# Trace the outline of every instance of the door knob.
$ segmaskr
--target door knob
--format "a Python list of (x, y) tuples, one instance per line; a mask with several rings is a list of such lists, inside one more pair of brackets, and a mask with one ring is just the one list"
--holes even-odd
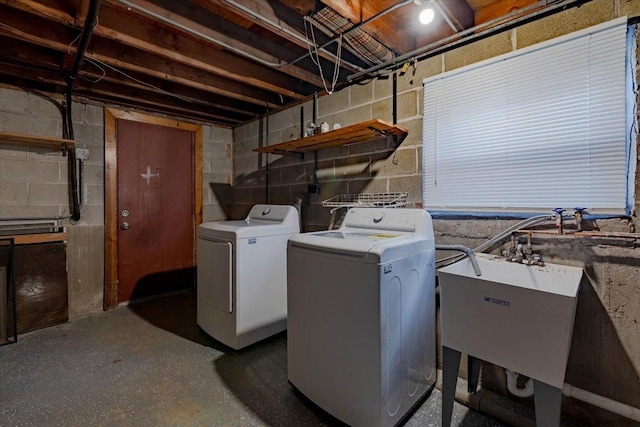
[(123, 222), (120, 228), (123, 230), (125, 230), (129, 229), (129, 224), (127, 222)]

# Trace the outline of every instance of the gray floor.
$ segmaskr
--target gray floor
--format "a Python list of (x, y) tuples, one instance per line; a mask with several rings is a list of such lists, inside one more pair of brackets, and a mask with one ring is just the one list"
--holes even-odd
[[(340, 425), (336, 421), (302, 399), (287, 382), (286, 367), (286, 337), (284, 333), (239, 352), (228, 349), (205, 334), (196, 325), (194, 295), (187, 293), (145, 302), (82, 318), (73, 322), (19, 336), (18, 343), (0, 347), (0, 426), (95, 426), (151, 425), (192, 426), (317, 426)], [(440, 426), (440, 392), (436, 389), (407, 422), (406, 426)], [(455, 404), (453, 425), (486, 427), (505, 425)]]

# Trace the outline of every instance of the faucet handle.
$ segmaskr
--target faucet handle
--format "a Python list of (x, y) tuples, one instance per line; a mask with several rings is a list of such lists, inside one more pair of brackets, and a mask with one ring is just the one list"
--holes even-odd
[(559, 215), (563, 215), (561, 214), (566, 210), (563, 208), (556, 208), (552, 210), (554, 211), (552, 212), (554, 212)]
[(574, 208), (575, 213), (580, 214), (588, 213), (587, 210), (587, 208), (577, 207)]

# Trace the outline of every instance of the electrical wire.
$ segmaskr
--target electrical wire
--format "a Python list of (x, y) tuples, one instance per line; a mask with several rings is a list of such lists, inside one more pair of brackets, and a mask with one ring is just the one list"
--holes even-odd
[[(305, 36), (309, 53), (313, 63), (318, 66), (320, 76), (325, 90), (330, 96), (334, 91), (338, 80), (339, 72), (339, 68), (341, 60), (342, 48), (342, 33), (340, 33), (336, 55), (335, 54), (336, 60), (334, 64), (334, 70), (331, 85), (331, 89), (328, 88), (325, 79), (318, 52), (318, 45), (315, 38), (315, 33), (313, 28), (314, 24), (308, 17), (304, 17)], [(312, 49), (307, 30), (307, 24), (310, 28), (309, 30), (313, 43), (313, 49)], [(313, 55), (315, 52), (315, 60)]]
[(102, 66), (122, 75), (125, 77), (145, 86), (156, 90), (162, 93), (172, 96), (188, 103), (192, 103), (192, 101), (188, 99), (174, 93), (170, 92), (151, 84), (138, 79), (122, 71), (117, 68), (97, 59), (85, 58), (85, 60), (91, 63), (95, 66), (99, 68)]

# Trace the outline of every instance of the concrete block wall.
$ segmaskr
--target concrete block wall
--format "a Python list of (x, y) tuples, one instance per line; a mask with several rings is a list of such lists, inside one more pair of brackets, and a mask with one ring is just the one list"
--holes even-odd
[[(420, 61), (414, 75), (411, 71), (398, 78), (398, 124), (410, 131), (406, 140), (397, 148), (382, 140), (320, 151), (317, 175), (321, 194), (307, 194), (307, 185), (314, 180), (313, 154), (308, 154), (302, 159), (253, 153), (254, 148), (300, 137), (300, 106), (269, 116), (267, 138), (265, 123), (252, 122), (234, 130), (234, 215), (241, 218), (253, 204), (266, 201), (267, 162), (269, 178), (269, 201), (273, 203), (294, 203), (297, 196), (303, 199), (303, 230), (326, 229), (329, 222), (329, 210), (321, 206), (321, 201), (341, 193), (408, 191), (410, 204), (420, 207), (422, 200), (421, 172), (422, 106), (422, 79), (493, 57), (622, 16), (635, 17), (640, 16), (640, 0), (593, 0), (588, 3)], [(583, 267), (586, 273), (580, 292), (566, 379), (572, 385), (640, 409), (640, 289), (637, 278), (640, 271), (640, 252), (635, 241), (574, 239), (570, 238), (548, 239), (534, 238), (534, 248), (546, 261)], [(346, 88), (332, 95), (319, 97), (317, 122), (339, 123), (344, 126), (375, 118), (391, 121), (391, 80), (378, 79), (365, 85)], [(483, 219), (438, 219), (434, 221), (436, 241), (443, 244), (464, 244), (473, 248), (517, 222), (505, 219), (487, 218)], [(638, 426), (638, 423), (565, 396), (562, 407), (564, 416), (582, 426)], [(503, 369), (485, 362), (482, 376), (483, 386), (509, 396)], [(589, 223), (588, 227), (608, 231), (638, 231), (634, 216), (629, 219), (601, 220)], [(311, 121), (312, 102), (306, 102), (304, 106), (304, 126)], [(522, 403), (533, 406), (533, 398), (522, 399), (510, 397)], [(640, 179), (636, 178), (636, 199), (640, 201)], [(467, 375), (462, 365), (461, 377)]]
[[(104, 267), (104, 108), (97, 106), (73, 103), (73, 113), (76, 147), (89, 149), (90, 155), (84, 165), (83, 184), (83, 206), (81, 212), (81, 220), (73, 224), (69, 220), (70, 210), (69, 201), (68, 158), (62, 156), (60, 152), (34, 147), (7, 145), (0, 145), (0, 219), (25, 218), (60, 218), (67, 231), (67, 262), (69, 293), (69, 319), (90, 313), (101, 311), (103, 307)], [(213, 126), (203, 126), (202, 166), (203, 170), (203, 219), (207, 221), (227, 219), (231, 212), (232, 157), (232, 130)], [(16, 90), (0, 89), (0, 131), (62, 138), (62, 121), (58, 109), (50, 102), (41, 97)]]
[[(0, 219), (31, 218), (60, 218), (67, 231), (67, 262), (69, 293), (69, 318), (75, 317), (102, 309), (104, 234), (104, 144), (103, 111), (101, 107), (73, 103), (73, 118), (76, 147), (89, 149), (89, 159), (85, 161), (82, 187), (83, 203), (80, 222), (70, 224), (68, 157), (62, 156), (61, 152), (37, 147), (6, 145), (0, 145)], [(58, 138), (62, 138), (62, 122), (59, 110), (50, 102), (41, 97), (16, 90), (0, 89), (0, 131)]]
[(231, 216), (232, 191), (233, 178), (232, 171), (233, 166), (232, 153), (233, 134), (231, 129), (209, 126), (203, 126), (202, 172), (203, 176), (203, 222), (225, 220)]

